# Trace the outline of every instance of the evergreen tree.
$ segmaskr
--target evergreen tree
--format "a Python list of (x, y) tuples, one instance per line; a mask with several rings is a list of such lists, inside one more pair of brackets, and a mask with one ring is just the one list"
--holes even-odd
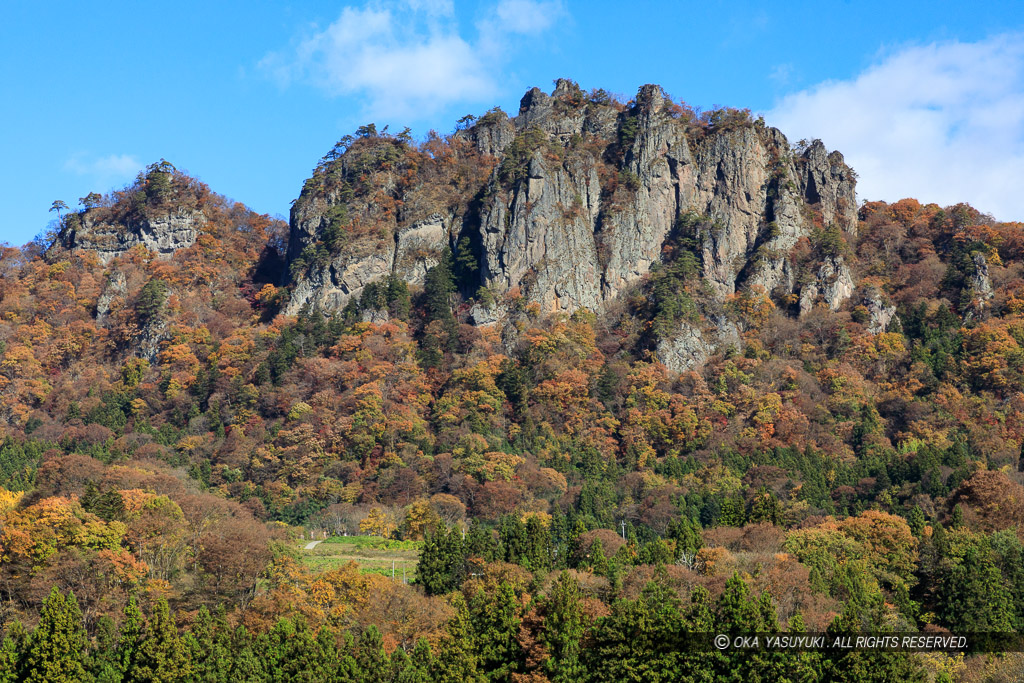
[(462, 236), (458, 241), (453, 265), (454, 271), (463, 290), (472, 292), (479, 283), (479, 264), (472, 238), (468, 234)]
[(718, 519), (718, 524), (726, 526), (742, 527), (746, 521), (743, 501), (737, 493), (726, 498), (721, 504), (721, 510)]
[(427, 533), (416, 569), (416, 582), (424, 587), (425, 591), (431, 595), (442, 595), (457, 589), (465, 577), (465, 558), (463, 552), (463, 545), (460, 532), (440, 524), (435, 531)]
[(479, 667), (491, 681), (509, 681), (512, 673), (518, 670), (522, 653), (516, 638), (520, 625), (519, 608), (515, 593), (510, 583), (502, 581), (495, 590), (489, 591), (481, 587), (469, 597), (468, 606), (474, 633), (479, 660)]
[(440, 320), (446, 323), (453, 318), (450, 301), (451, 296), (456, 290), (452, 269), (452, 259), (450, 251), (446, 249), (439, 263), (426, 272), (424, 286), (424, 296), (425, 310), (428, 321)]
[(448, 621), (446, 637), (439, 644), (438, 654), (434, 659), (431, 673), (434, 683), (481, 683), (485, 680), (478, 670), (477, 652), (473, 640), (469, 612), (462, 594), (457, 592), (452, 599), (452, 604), (456, 614)]
[(555, 584), (545, 604), (545, 616), (539, 640), (543, 643), (551, 656), (543, 662), (545, 672), (553, 683), (571, 683), (584, 678), (584, 671), (581, 660), (581, 643), (585, 629), (585, 619), (580, 602), (581, 596), (579, 583), (567, 572), (562, 572)]
[(87, 638), (80, 610), (73, 593), (65, 597), (55, 585), (44, 602), (40, 616), (40, 621), (29, 637), (28, 650), (23, 659), (21, 680), (27, 683), (76, 683), (83, 680), (86, 675), (84, 664), (86, 652)]
[(963, 510), (960, 504), (956, 504), (952, 511), (950, 522), (951, 529), (961, 529), (964, 525), (964, 517)]
[(923, 511), (919, 505), (915, 505), (910, 511), (907, 516), (907, 522), (912, 532), (916, 537), (920, 537), (923, 533), (926, 524), (926, 520)]
[(123, 678), (117, 657), (118, 638), (116, 625), (110, 617), (104, 615), (97, 621), (95, 641), (90, 653), (87, 668), (95, 683), (119, 683)]
[(692, 558), (703, 545), (700, 527), (690, 518), (685, 516), (670, 522), (667, 531), (667, 537), (675, 541), (675, 559), (679, 559), (685, 556)]
[(749, 588), (736, 571), (727, 581), (723, 592), (718, 601), (717, 609), (719, 630), (726, 633), (753, 632), (760, 630), (761, 622), (761, 611), (758, 605), (751, 597)]
[[(822, 657), (820, 652), (811, 649), (794, 652), (787, 660), (785, 676), (792, 681), (808, 682), (821, 680)], [(806, 633), (806, 627), (802, 616), (798, 611), (790, 618), (787, 629), (788, 633), (797, 635)]]
[(9, 633), (0, 642), (0, 683), (15, 683), (18, 679), (19, 649), (16, 639)]
[(401, 648), (397, 648), (393, 654), (391, 662), (393, 680), (397, 683), (433, 683), (430, 675), (433, 664), (433, 658), (429, 644), (426, 640), (421, 638), (417, 643), (411, 655), (407, 656)]
[(408, 320), (411, 309), (411, 298), (407, 284), (404, 280), (394, 275), (390, 275), (387, 281), (387, 288), (386, 297), (389, 314), (393, 317), (402, 320)]
[(245, 627), (239, 626), (232, 632), (230, 651), (232, 655), (229, 681), (257, 681), (266, 679), (265, 668), (265, 660), (263, 655), (257, 655), (253, 646), (253, 639)]
[(685, 640), (687, 628), (680, 612), (678, 599), (674, 592), (664, 584), (663, 577), (647, 583), (637, 600), (620, 600), (613, 604), (611, 614), (599, 620), (594, 629), (592, 645), (584, 651), (584, 665), (594, 683), (617, 683), (621, 681), (686, 681), (693, 669), (686, 656)]
[(953, 562), (942, 578), (940, 594), (941, 616), (953, 631), (969, 632), (994, 632), (1007, 633), (1013, 631), (1015, 620), (1015, 611), (1012, 596), (1000, 571), (988, 549), (988, 542), (968, 548), (961, 561)]
[(230, 632), (226, 630), (227, 624), (220, 621), (224, 611), (220, 611), (216, 622), (206, 607), (202, 605), (189, 633), (185, 635), (184, 640), (194, 667), (194, 680), (199, 681), (216, 682), (229, 681), (232, 659), (230, 645)]
[(375, 626), (370, 625), (360, 638), (356, 648), (355, 657), (362, 683), (384, 683), (389, 680), (391, 666), (389, 659), (384, 651), (381, 633)]
[(424, 307), (426, 327), (421, 347), (421, 360), (426, 367), (439, 367), (444, 351), (454, 351), (458, 337), (458, 325), (451, 308), (451, 296), (456, 290), (452, 269), (452, 258), (450, 249), (446, 249), (439, 263), (427, 271), (424, 284)]
[(127, 675), (133, 665), (143, 638), (144, 626), (143, 616), (133, 595), (125, 607), (120, 631), (116, 657), (118, 668), (122, 675)]
[(160, 599), (156, 605), (127, 678), (132, 681), (151, 681), (155, 683), (166, 683), (191, 680), (192, 668), (186, 647), (180, 636), (172, 618), (166, 599)]
[(782, 515), (782, 510), (781, 505), (776, 497), (762, 485), (759, 489), (751, 502), (750, 511), (748, 517), (748, 521), (752, 523), (767, 522), (778, 525)]

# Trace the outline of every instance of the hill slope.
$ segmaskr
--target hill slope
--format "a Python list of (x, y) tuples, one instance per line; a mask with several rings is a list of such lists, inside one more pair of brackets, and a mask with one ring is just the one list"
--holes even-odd
[[(701, 586), (717, 600), (730, 574), (771, 595), (782, 624), (797, 615), (814, 631), (848, 607), (866, 624), (1012, 630), (1024, 623), (1024, 587), (1019, 571), (1024, 429), (1024, 241), (1021, 224), (999, 223), (968, 205), (855, 204), (855, 173), (817, 141), (791, 146), (779, 132), (735, 109), (697, 114), (648, 85), (628, 104), (560, 80), (552, 94), (528, 92), (515, 119), (496, 110), (420, 143), (366, 126), (323, 158), (295, 201), (288, 227), (226, 199), (164, 162), (150, 166), (126, 189), (84, 199), (82, 210), (65, 215), (56, 243), (4, 249), (0, 257), (0, 583), (5, 619), (33, 614), (51, 585), (75, 589), (92, 630), (99, 615), (118, 615), (130, 596), (167, 597), (184, 614), (223, 602), (238, 608), (232, 618), (259, 632), (284, 614), (339, 628), (381, 627), (389, 647), (441, 636), (453, 608), (436, 596), (463, 588), (481, 619), (488, 599), (512, 590), (526, 629), (538, 634), (544, 616), (528, 607), (532, 596), (551, 589), (549, 571), (571, 570), (589, 599), (588, 633), (596, 637), (616, 598), (636, 598), (658, 564), (669, 568), (659, 584), (687, 599)], [(426, 540), (417, 589), (346, 569), (316, 577), (270, 547), (289, 525)], [(385, 615), (362, 598), (368, 591), (392, 597)], [(985, 589), (964, 580), (965, 567), (994, 584)], [(1000, 603), (963, 602), (979, 591)], [(529, 671), (526, 642), (514, 666)], [(473, 523), (465, 539), (446, 528)]]

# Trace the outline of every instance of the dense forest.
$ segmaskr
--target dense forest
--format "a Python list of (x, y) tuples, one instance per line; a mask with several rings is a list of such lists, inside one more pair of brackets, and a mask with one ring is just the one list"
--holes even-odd
[[(295, 226), (250, 211), (161, 160), (123, 189), (82, 198), (76, 211), (57, 201), (57, 233), (0, 252), (0, 681), (715, 681), (719, 680), (1010, 681), (1024, 669), (1022, 654), (847, 652), (738, 653), (695, 647), (691, 634), (752, 632), (1019, 633), (1024, 619), (1024, 224), (999, 222), (969, 205), (861, 202), (854, 225), (839, 229), (811, 203), (807, 230), (785, 254), (755, 254), (784, 260), (806, 287), (816, 263), (842, 258), (855, 287), (837, 306), (743, 283), (721, 297), (709, 291), (699, 236), (715, 229), (715, 216), (679, 211), (661, 245), (660, 261), (599, 307), (555, 310), (530, 299), (528, 278), (514, 287), (481, 286), (488, 246), (465, 228), (414, 278), (391, 273), (367, 282), (341, 306), (290, 305), (299, 282), (369, 237), (392, 245), (396, 228), (429, 215), (438, 202), (463, 213), (536, 180), (531, 154), (571, 168), (574, 150), (599, 146), (587, 133), (556, 144), (533, 128), (515, 133), (498, 156), (474, 144), (500, 111), (420, 142), (366, 125), (323, 158), (296, 203), (292, 220), (315, 204), (325, 216), (315, 237), (297, 246)], [(323, 571), (305, 564), (295, 538), (362, 534), (419, 542), (419, 565), (408, 583), (350, 565)], [(628, 169), (628, 152), (645, 113), (602, 92), (571, 92), (555, 106), (611, 110), (615, 131), (595, 175), (604, 212), (627, 205), (643, 181)], [(745, 134), (770, 139), (763, 123), (738, 110), (700, 112), (673, 102), (670, 114), (694, 148)], [(710, 320), (737, 332), (686, 370), (670, 370), (658, 350), (680, 325)], [(503, 309), (503, 322), (480, 325), (480, 306)], [(185, 243), (150, 235), (163, 224)]]

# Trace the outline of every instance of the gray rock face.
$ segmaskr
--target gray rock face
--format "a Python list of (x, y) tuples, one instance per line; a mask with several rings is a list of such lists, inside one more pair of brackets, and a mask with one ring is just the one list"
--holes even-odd
[(303, 306), (308, 304), (315, 309), (325, 311), (341, 311), (353, 296), (358, 297), (367, 284), (385, 279), (392, 273), (395, 253), (394, 244), (389, 245), (380, 240), (358, 242), (333, 259), (326, 268), (311, 268), (305, 277), (299, 280), (284, 311), (285, 315), (296, 315)]
[(585, 158), (560, 164), (549, 162), (539, 152), (534, 154), (529, 163), (528, 177), (516, 185), (508, 202), (502, 197), (493, 202), (483, 213), (481, 219), (481, 239), (483, 244), (482, 275), (484, 285), (502, 293), (518, 286), (529, 300), (540, 304), (544, 312), (571, 311), (581, 307), (596, 308), (601, 301), (600, 272), (593, 232), (600, 200), (600, 185), (592, 160)]
[(698, 369), (714, 354), (730, 347), (738, 349), (742, 347), (742, 340), (739, 328), (735, 323), (720, 315), (707, 320), (703, 329), (685, 320), (681, 322), (675, 334), (658, 342), (655, 351), (656, 358), (672, 372), (681, 373)]
[(158, 216), (127, 225), (95, 221), (88, 211), (82, 215), (79, 227), (67, 230), (59, 236), (64, 248), (87, 250), (96, 252), (101, 262), (105, 263), (123, 254), (135, 246), (142, 245), (162, 256), (168, 256), (195, 243), (199, 232), (206, 222), (206, 216), (200, 211), (184, 211)]
[(835, 224), (847, 232), (855, 234), (857, 229), (857, 205), (855, 191), (855, 175), (845, 163), (842, 155), (837, 150), (829, 154), (820, 140), (815, 140), (799, 158), (798, 170), (801, 190), (808, 204), (820, 211), (824, 226)]
[[(546, 313), (584, 308), (598, 311), (625, 293), (661, 261), (666, 240), (685, 215), (705, 216), (695, 237), (704, 280), (713, 297), (721, 299), (740, 288), (759, 286), (778, 298), (796, 291), (798, 275), (790, 254), (800, 239), (811, 235), (816, 219), (852, 234), (856, 229), (855, 177), (839, 153), (828, 153), (819, 141), (796, 155), (781, 132), (732, 113), (711, 122), (693, 122), (654, 85), (643, 86), (629, 107), (587, 96), (573, 82), (560, 80), (550, 95), (536, 88), (527, 92), (514, 119), (494, 110), (455, 135), (493, 168), (489, 178), (460, 205), (436, 200), (436, 214), (411, 225), (393, 221), (393, 239), (364, 236), (344, 245), (339, 256), (297, 278), (286, 313), (293, 314), (306, 303), (328, 310), (339, 310), (369, 282), (394, 274), (417, 287), (443, 251), (468, 235), (477, 253), (480, 280), (499, 300), (513, 288)], [(293, 262), (328, 230), (331, 208), (354, 200), (330, 193), (304, 194), (293, 210), (289, 260)], [(843, 259), (826, 259), (800, 293), (801, 310), (809, 310), (819, 299), (835, 310), (853, 293), (852, 277)], [(722, 340), (709, 338), (694, 326), (658, 350), (672, 368), (689, 366)], [(469, 316), (475, 324), (491, 324), (504, 318), (499, 309), (474, 308)], [(373, 210), (361, 204), (350, 215), (366, 215)]]
[(152, 364), (157, 362), (161, 348), (161, 344), (167, 336), (168, 328), (168, 323), (161, 320), (156, 320), (151, 323), (143, 327), (139, 334), (134, 340), (137, 347), (136, 353), (138, 357), (146, 359)]
[(105, 323), (111, 310), (111, 306), (116, 298), (125, 296), (127, 292), (127, 281), (124, 273), (120, 271), (114, 271), (109, 277), (97, 300), (96, 311), (97, 322), (101, 325)]
[(800, 292), (799, 303), (800, 314), (803, 315), (810, 311), (819, 301), (832, 310), (837, 310), (853, 293), (855, 287), (852, 275), (842, 256), (827, 257), (818, 270), (814, 281), (805, 286)]
[(767, 200), (768, 155), (754, 129), (744, 128), (716, 136), (704, 143), (697, 153), (696, 204), (697, 210), (709, 216), (715, 224), (711, 231), (703, 237), (704, 276), (721, 296), (735, 292), (737, 274), (746, 264), (746, 257), (753, 252), (765, 216)]
[(970, 278), (969, 287), (976, 304), (987, 305), (987, 302), (994, 297), (994, 293), (989, 274), (989, 270), (986, 258), (984, 254), (980, 252), (976, 252), (971, 256), (975, 267), (975, 274)]
[(397, 232), (395, 254), (393, 264), (393, 273), (411, 285), (423, 286), (427, 271), (439, 263), (444, 249), (448, 242), (448, 232), (442, 215), (434, 214), (426, 219)]
[(480, 326), (497, 324), (503, 320), (507, 314), (503, 307), (497, 304), (490, 306), (486, 306), (476, 302), (471, 308), (469, 312), (469, 319), (472, 324)]
[(668, 339), (661, 340), (658, 344), (655, 351), (657, 359), (672, 372), (677, 373), (687, 372), (701, 366), (715, 352), (715, 346), (706, 339), (701, 329), (687, 322), (683, 322), (674, 336)]
[(651, 265), (660, 261), (662, 245), (679, 215), (695, 203), (695, 182), (697, 175), (684, 130), (665, 110), (664, 99), (658, 86), (645, 86), (638, 92), (636, 111), (637, 134), (624, 159), (625, 173), (632, 174), (637, 186), (631, 200), (619, 210), (605, 211), (600, 235), (601, 245), (607, 255), (602, 296), (604, 300), (613, 298), (649, 271)]
[[(329, 257), (325, 264), (309, 266), (297, 280), (290, 299), (283, 312), (287, 315), (296, 315), (305, 304), (322, 311), (341, 311), (352, 297), (359, 297), (367, 284), (385, 279), (393, 273), (413, 285), (422, 285), (427, 270), (437, 264), (444, 249), (449, 244), (449, 231), (441, 214), (436, 212), (423, 220), (397, 230), (390, 240), (377, 234), (368, 235), (346, 242), (338, 254)], [(293, 205), (288, 253), (289, 263), (299, 259), (308, 247), (315, 246), (321, 234), (328, 230), (331, 222), (330, 209), (342, 202), (338, 195), (328, 195)]]
[(507, 114), (500, 110), (493, 110), (483, 117), (472, 127), (458, 132), (457, 136), (470, 142), (481, 155), (498, 157), (514, 138), (516, 133), (516, 126), (509, 118)]
[(373, 309), (365, 310), (361, 313), (361, 321), (379, 324), (387, 322), (390, 318), (390, 316), (388, 312), (384, 310)]
[(872, 334), (879, 334), (886, 331), (886, 330), (896, 314), (896, 307), (890, 303), (886, 303), (881, 293), (875, 287), (870, 287), (864, 292), (863, 304), (867, 310), (869, 316), (867, 326), (868, 331)]

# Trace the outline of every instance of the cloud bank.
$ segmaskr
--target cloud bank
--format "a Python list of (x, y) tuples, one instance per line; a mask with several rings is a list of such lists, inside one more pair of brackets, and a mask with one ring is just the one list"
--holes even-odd
[(859, 175), (858, 192), (860, 199), (893, 201), (907, 196), (944, 205), (965, 201), (1001, 220), (1024, 220), (1024, 87), (1024, 34), (1005, 34), (975, 43), (941, 43), (907, 48), (889, 55), (850, 81), (829, 81), (782, 98), (765, 118), (785, 132), (790, 139), (819, 138), (830, 148), (839, 149)]
[(404, 0), (343, 7), (338, 19), (324, 29), (314, 28), (289, 49), (268, 54), (260, 62), (258, 67), (285, 87), (296, 82), (313, 85), (331, 96), (362, 96), (366, 101), (369, 114), (388, 117), (426, 116), (452, 103), (485, 101), (494, 97), (501, 90), (502, 72), (517, 39), (535, 37), (544, 33), (565, 13), (561, 0), (501, 0), (486, 11), (469, 35), (461, 32), (452, 2), (445, 0)]

